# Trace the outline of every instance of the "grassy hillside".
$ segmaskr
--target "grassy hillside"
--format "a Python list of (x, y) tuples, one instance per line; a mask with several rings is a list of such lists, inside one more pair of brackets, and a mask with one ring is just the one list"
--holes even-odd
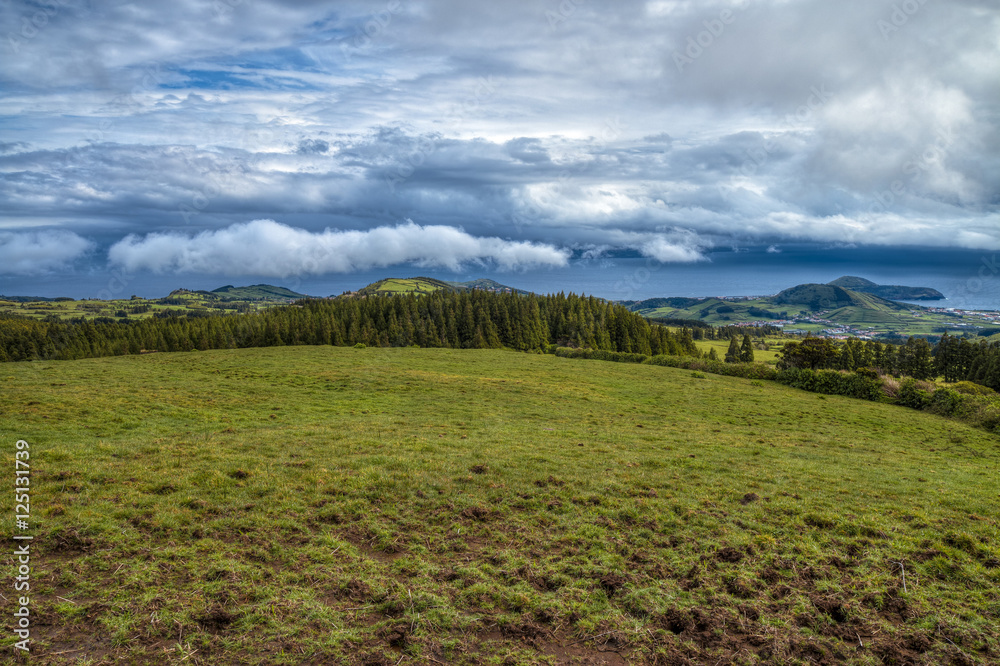
[[(958, 423), (900, 408), (797, 391), (776, 385), (668, 369), (492, 351), (284, 347), (4, 365), (0, 433), (11, 455), (16, 438), (31, 442), (34, 663), (372, 664), (877, 663), (989, 663), (1000, 650), (1000, 527), (996, 518), (998, 439)], [(3, 510), (13, 513), (12, 494), (5, 493)]]
[(504, 285), (489, 279), (480, 279), (464, 282), (452, 282), (423, 277), (413, 278), (389, 278), (378, 281), (360, 289), (356, 294), (363, 296), (380, 294), (430, 293), (441, 290), (456, 292), (461, 292), (473, 290), (480, 290), (503, 293), (518, 293), (525, 294), (529, 292)]
[(855, 291), (869, 293), (886, 299), (905, 300), (938, 300), (946, 298), (943, 294), (937, 290), (927, 287), (914, 287), (894, 285), (880, 285), (864, 278), (852, 276), (844, 276), (827, 284), (834, 285)]

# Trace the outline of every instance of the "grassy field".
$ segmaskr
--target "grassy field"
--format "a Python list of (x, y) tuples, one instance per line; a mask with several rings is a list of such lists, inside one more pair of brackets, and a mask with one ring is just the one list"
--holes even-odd
[[(754, 349), (754, 360), (758, 362), (764, 362), (772, 365), (777, 363), (780, 357), (780, 351), (783, 345), (793, 338), (770, 338), (765, 340), (768, 346), (768, 350), (758, 349)], [(699, 350), (706, 353), (714, 348), (720, 361), (724, 359), (729, 347), (729, 340), (696, 340), (695, 343)], [(739, 337), (737, 341), (739, 344), (742, 340)]]
[[(38, 664), (634, 664), (997, 663), (1000, 650), (1000, 528), (996, 516), (1000, 441), (963, 424), (897, 407), (801, 392), (779, 385), (664, 368), (492, 351), (286, 347), (1, 365), (0, 427), (12, 478), (15, 440), (30, 441), (32, 479), (32, 655), (23, 661)], [(7, 492), (1, 508), (14, 514), (13, 493)], [(10, 624), (13, 591), (2, 602)]]

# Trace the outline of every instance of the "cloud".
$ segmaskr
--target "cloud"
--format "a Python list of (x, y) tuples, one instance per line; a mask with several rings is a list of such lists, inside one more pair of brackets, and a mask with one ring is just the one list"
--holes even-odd
[(384, 226), (362, 231), (325, 230), (321, 232), (311, 232), (268, 220), (256, 220), (190, 236), (173, 233), (153, 233), (145, 236), (129, 235), (109, 249), (109, 261), (130, 271), (148, 270), (158, 273), (191, 273), (280, 277), (342, 273), (401, 264), (412, 264), (423, 267), (441, 267), (457, 270), (466, 263), (492, 264), (501, 270), (516, 270), (537, 267), (559, 267), (567, 265), (570, 252), (548, 245), (489, 237), (475, 237), (458, 228), (436, 225), (419, 226), (411, 221), (392, 227)]
[(307, 139), (299, 142), (296, 152), (301, 155), (318, 154), (324, 154), (329, 150), (330, 146), (327, 141), (315, 139)]
[(640, 245), (639, 249), (643, 256), (649, 257), (663, 263), (688, 263), (706, 259), (697, 248), (682, 244), (674, 243), (662, 238), (656, 238)]
[[(278, 236), (351, 243), (351, 236), (324, 228), (365, 229), (371, 242), (387, 233), (392, 257), (412, 256), (391, 246), (397, 220), (419, 219), (426, 229), (462, 228), (476, 247), (450, 255), (416, 247), (413, 260), (502, 262), (504, 254), (488, 243), (514, 243), (516, 265), (530, 248), (627, 248), (659, 261), (697, 261), (706, 247), (757, 244), (784, 247), (793, 242), (1000, 248), (1000, 57), (1000, 10), (989, 0), (924, 1), (899, 29), (883, 35), (878, 21), (892, 20), (893, 5), (864, 0), (703, 0), (608, 0), (484, 3), (450, 0), (408, 2), (255, 0), (251, 2), (52, 3), (42, 26), (24, 28), (39, 11), (36, 1), (0, 1), (0, 35), (14, 36), (0, 72), (6, 132), (0, 146), (0, 204), (6, 229), (32, 229), (64, 219), (107, 245), (130, 233), (131, 257), (160, 242), (169, 260), (148, 256), (143, 263), (169, 271), (197, 263), (198, 250), (174, 251), (203, 236), (216, 246), (247, 220), (279, 219), (295, 228)], [(324, 267), (381, 265), (358, 249), (342, 262), (324, 258)], [(672, 57), (693, 41), (703, 43), (681, 72)], [(285, 271), (302, 269), (287, 257), (271, 263)], [(685, 228), (689, 238), (661, 231)]]
[(67, 269), (77, 260), (83, 257), (95, 247), (94, 243), (70, 231), (58, 230), (29, 232), (0, 232), (0, 274), (19, 275), (39, 275)]

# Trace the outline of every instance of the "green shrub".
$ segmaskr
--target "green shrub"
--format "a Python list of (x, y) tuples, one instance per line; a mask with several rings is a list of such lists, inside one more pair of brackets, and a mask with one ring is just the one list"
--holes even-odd
[(928, 405), (930, 401), (930, 396), (928, 392), (918, 388), (917, 381), (911, 378), (907, 378), (901, 383), (897, 399), (897, 404), (917, 409), (922, 409)]
[(931, 394), (928, 405), (929, 410), (940, 415), (949, 416), (958, 413), (964, 405), (964, 396), (956, 391), (946, 388), (941, 388)]
[(988, 396), (998, 396), (997, 392), (990, 388), (985, 386), (968, 381), (960, 381), (948, 387), (952, 390), (965, 395)]

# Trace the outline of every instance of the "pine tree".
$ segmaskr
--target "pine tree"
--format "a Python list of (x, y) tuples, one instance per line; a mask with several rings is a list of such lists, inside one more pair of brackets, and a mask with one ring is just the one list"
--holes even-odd
[(754, 362), (754, 352), (750, 336), (745, 334), (743, 338), (741, 347), (740, 348), (740, 361), (746, 363), (750, 363)]
[(740, 362), (741, 359), (739, 346), (738, 346), (735, 336), (730, 338), (730, 343), (724, 359), (726, 363), (735, 363)]

